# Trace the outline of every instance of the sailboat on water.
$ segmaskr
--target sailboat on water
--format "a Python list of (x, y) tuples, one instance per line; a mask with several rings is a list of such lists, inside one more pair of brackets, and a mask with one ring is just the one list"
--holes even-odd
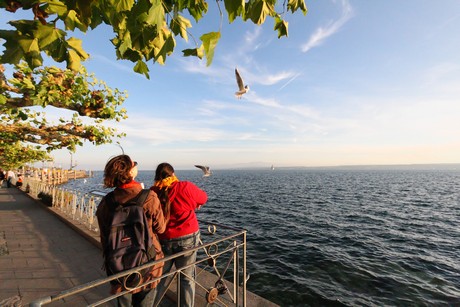
[(275, 169), (274, 165), (271, 165), (271, 170), (275, 170)]

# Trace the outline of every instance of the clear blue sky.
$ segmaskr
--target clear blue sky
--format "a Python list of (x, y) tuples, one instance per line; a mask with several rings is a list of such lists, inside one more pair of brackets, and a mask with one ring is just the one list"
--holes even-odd
[[(250, 166), (323, 166), (369, 164), (460, 163), (460, 0), (358, 1), (326, 1), (307, 1), (307, 16), (286, 14), (289, 25), (289, 38), (278, 39), (271, 20), (262, 26), (237, 21), (230, 25), (224, 16), (222, 34), (212, 66), (206, 68), (205, 61), (182, 57), (180, 50), (190, 47), (179, 41), (175, 54), (167, 59), (165, 66), (150, 64), (150, 80), (133, 72), (131, 62), (116, 61), (115, 51), (110, 43), (111, 32), (103, 29), (85, 35), (84, 46), (91, 56), (86, 68), (113, 87), (128, 91), (129, 97), (126, 101), (129, 119), (116, 126), (128, 136), (120, 141), (126, 153), (138, 161), (141, 169), (153, 169), (159, 162), (168, 161), (178, 168), (193, 168), (193, 164), (206, 164), (214, 168)], [(73, 156), (81, 169), (102, 169), (109, 158), (121, 152), (114, 144), (96, 147), (88, 143)], [(191, 30), (196, 39), (205, 31), (218, 31), (219, 18), (215, 2), (209, 1), (210, 14)], [(235, 98), (236, 83), (234, 73), (236, 66), (251, 90), (240, 100)], [(55, 152), (55, 165), (69, 166), (70, 154), (66, 151)]]

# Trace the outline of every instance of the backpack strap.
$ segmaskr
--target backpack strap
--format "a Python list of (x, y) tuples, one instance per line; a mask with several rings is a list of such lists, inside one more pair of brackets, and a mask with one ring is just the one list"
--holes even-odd
[(119, 203), (115, 201), (114, 192), (112, 191), (113, 192), (109, 192), (106, 196), (106, 201), (107, 205), (111, 208), (116, 208), (119, 204)]
[[(155, 247), (153, 243), (153, 239), (150, 235), (149, 233), (149, 229), (145, 229), (145, 242), (149, 242), (146, 244), (147, 250), (147, 254), (149, 261), (154, 260), (156, 256), (156, 252)], [(138, 195), (138, 197), (136, 202), (138, 206), (143, 206), (150, 192), (150, 189), (143, 189)], [(147, 223), (145, 223), (145, 227), (149, 227)]]
[(143, 189), (138, 195), (137, 197), (136, 204), (139, 206), (143, 206), (150, 192), (150, 189)]

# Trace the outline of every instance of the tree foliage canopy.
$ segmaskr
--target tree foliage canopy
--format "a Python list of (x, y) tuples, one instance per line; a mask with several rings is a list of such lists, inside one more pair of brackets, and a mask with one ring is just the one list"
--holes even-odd
[(47, 152), (33, 147), (34, 146), (26, 145), (18, 141), (19, 142), (5, 144), (4, 142), (0, 143), (0, 167), (4, 169), (15, 169), (20, 167), (27, 163), (31, 162), (42, 161), (48, 161), (52, 159)]
[[(66, 38), (68, 33), (77, 29), (84, 32), (104, 24), (111, 26), (115, 35), (111, 41), (115, 48), (117, 58), (135, 62), (134, 70), (149, 77), (147, 63), (151, 61), (164, 64), (167, 58), (175, 49), (177, 35), (188, 42), (192, 21), (198, 23), (208, 12), (208, 0), (74, 0), (70, 1), (60, 0), (7, 0), (0, 2), (0, 7), (14, 14), (19, 8), (30, 12), (30, 19), (9, 21), (14, 30), (0, 30), (0, 38), (5, 40), (4, 46), (5, 51), (1, 57), (1, 63), (18, 64), (23, 58), (33, 69), (43, 64), (43, 53), (58, 62), (66, 62), (67, 68), (76, 71), (80, 69), (81, 61), (90, 57), (83, 48), (80, 40), (73, 37)], [(288, 24), (282, 17), (289, 10), (293, 13), (299, 10), (306, 14), (307, 8), (304, 0), (284, 0), (279, 6), (281, 13), (276, 12), (277, 0), (215, 0), (222, 16), (221, 6), (223, 2), (230, 24), (240, 17), (244, 21), (250, 21), (258, 25), (263, 24), (268, 17), (274, 20), (274, 30), (278, 32), (278, 37), (288, 36)], [(206, 57), (208, 66), (212, 61), (215, 48), (221, 36), (220, 29), (200, 35), (201, 43), (194, 48), (183, 50), (184, 56)]]
[[(88, 74), (82, 66), (78, 72), (67, 69), (61, 69), (56, 67), (30, 68), (27, 63), (23, 62), (15, 66), (13, 78), (7, 79), (4, 73), (4, 68), (0, 63), (0, 154), (4, 159), (13, 157), (10, 153), (26, 151), (30, 151), (30, 159), (24, 159), (25, 155), (20, 155), (21, 159), (31, 161), (35, 158), (43, 159), (47, 157), (46, 153), (55, 149), (64, 148), (74, 151), (77, 145), (81, 145), (85, 139), (97, 145), (111, 142), (112, 137), (124, 135), (116, 133), (115, 129), (102, 125), (102, 121), (109, 120), (119, 121), (126, 118), (126, 109), (120, 108), (126, 97), (126, 93), (110, 88), (103, 82)], [(43, 110), (48, 107), (53, 107), (63, 110), (58, 113), (63, 115), (54, 122), (49, 120)], [(83, 117), (92, 120), (89, 124), (83, 123)], [(20, 142), (25, 143), (22, 149), (18, 148)]]
[[(196, 48), (182, 50), (184, 56), (194, 56), (205, 59), (208, 66), (212, 62), (215, 48), (221, 37), (221, 29), (201, 34), (199, 44), (191, 33), (191, 28), (207, 14), (210, 1), (204, 0), (0, 0), (0, 8), (14, 15), (20, 9), (28, 19), (10, 19), (8, 29), (0, 29), (0, 42), (3, 48), (0, 60), (0, 165), (13, 167), (20, 164), (49, 158), (48, 151), (65, 147), (72, 151), (86, 139), (97, 145), (111, 142), (116, 133), (114, 129), (101, 125), (104, 120), (120, 120), (126, 117), (126, 112), (121, 106), (126, 97), (125, 93), (110, 88), (103, 82), (88, 74), (81, 62), (89, 57), (80, 39), (67, 36), (71, 32), (80, 31), (84, 33), (104, 24), (112, 28), (114, 36), (111, 40), (117, 59), (131, 60), (134, 64), (133, 70), (149, 78), (148, 62), (163, 64), (176, 48), (176, 36), (187, 42), (191, 36)], [(305, 0), (216, 0), (221, 22), (223, 17), (221, 6), (225, 8), (229, 23), (233, 23), (237, 18), (260, 25), (270, 18), (274, 21), (274, 29), (278, 34), (278, 38), (288, 35), (288, 23), (283, 19), (284, 13), (301, 11), (305, 15), (307, 11)], [(48, 121), (43, 111), (47, 106), (62, 109), (67, 116), (60, 117), (57, 124)], [(43, 67), (43, 55), (59, 63), (65, 63), (67, 68)], [(10, 64), (14, 66), (13, 78), (6, 78), (2, 64)], [(84, 124), (81, 117), (93, 119), (92, 123)]]

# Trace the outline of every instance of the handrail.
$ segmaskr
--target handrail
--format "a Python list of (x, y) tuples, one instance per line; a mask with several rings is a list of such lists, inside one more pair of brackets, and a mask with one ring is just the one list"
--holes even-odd
[[(40, 298), (31, 302), (30, 306), (40, 306), (61, 300), (70, 296), (80, 295), (85, 292), (116, 279), (126, 276), (133, 273), (138, 273), (142, 270), (153, 266), (158, 263), (176, 258), (192, 251), (197, 251), (197, 260), (188, 266), (173, 270), (136, 287), (104, 298), (90, 304), (90, 306), (98, 306), (136, 289), (165, 278), (173, 278), (183, 273), (186, 268), (195, 265), (202, 269), (197, 275), (195, 283), (205, 294), (207, 303), (220, 303), (226, 306), (230, 304), (246, 307), (246, 298), (247, 294), (246, 285), (247, 279), (246, 256), (246, 242), (247, 230), (212, 222), (199, 220), (202, 240), (199, 246), (143, 265), (108, 277), (98, 279), (60, 292), (56, 294)], [(40, 193), (45, 193), (52, 196), (52, 207), (64, 213), (66, 218), (78, 220), (90, 230), (98, 233), (95, 216), (96, 207), (102, 195), (96, 193), (84, 194), (71, 191), (30, 178), (25, 178), (23, 187), (32, 196), (37, 198)], [(233, 261), (233, 272), (232, 291), (228, 288), (225, 278), (226, 273)], [(210, 273), (212, 278), (218, 278), (215, 282), (210, 284), (209, 278), (201, 280), (201, 275)], [(179, 303), (179, 291), (176, 291), (176, 302)], [(224, 262), (225, 256), (229, 258)], [(170, 281), (168, 288), (172, 285)], [(176, 287), (180, 287), (179, 282)]]
[[(200, 283), (198, 277), (195, 281), (196, 285), (206, 292), (206, 299), (208, 303), (215, 303), (219, 302), (224, 305), (228, 305), (225, 302), (231, 302), (237, 306), (246, 306), (246, 278), (244, 278), (241, 287), (239, 285), (239, 275), (246, 276), (245, 262), (246, 264), (246, 230), (240, 230), (239, 232), (224, 236), (211, 242), (203, 243), (192, 249), (180, 252), (175, 254), (111, 276), (95, 280), (60, 292), (56, 294), (40, 298), (30, 303), (31, 307), (41, 306), (58, 301), (65, 298), (76, 295), (112, 281), (129, 275), (135, 273), (139, 273), (143, 270), (165, 261), (171, 260), (194, 251), (204, 251), (204, 257), (202, 253), (198, 253), (199, 256), (195, 262), (184, 267), (165, 273), (161, 276), (119, 293), (108, 296), (98, 301), (92, 303), (88, 306), (99, 306), (131, 291), (162, 279), (179, 275), (188, 267), (196, 265), (202, 268), (202, 272), (206, 269), (206, 265), (215, 270), (217, 281), (212, 285)], [(233, 290), (228, 290), (223, 274), (220, 274), (217, 268), (217, 259), (227, 254), (231, 255), (224, 271), (229, 267), (232, 259), (234, 260), (234, 269), (233, 273), (234, 277)], [(217, 251), (209, 254), (210, 248), (220, 244), (227, 244), (222, 251)], [(228, 291), (221, 293), (215, 290), (218, 284), (223, 284)], [(243, 251), (243, 265), (242, 272), (239, 263), (239, 251)], [(176, 302), (178, 302), (179, 290), (177, 294)], [(226, 295), (225, 301), (223, 297), (218, 296)]]
[(27, 191), (32, 197), (37, 198), (43, 197), (43, 194), (50, 196), (52, 199), (52, 204), (47, 204), (65, 214), (67, 219), (77, 221), (85, 225), (90, 230), (98, 233), (97, 219), (95, 217), (95, 213), (97, 205), (102, 197), (101, 194), (97, 195), (93, 193), (89, 193), (87, 194), (70, 190), (63, 188), (58, 185), (52, 185), (32, 177), (26, 177), (24, 180), (23, 189)]

